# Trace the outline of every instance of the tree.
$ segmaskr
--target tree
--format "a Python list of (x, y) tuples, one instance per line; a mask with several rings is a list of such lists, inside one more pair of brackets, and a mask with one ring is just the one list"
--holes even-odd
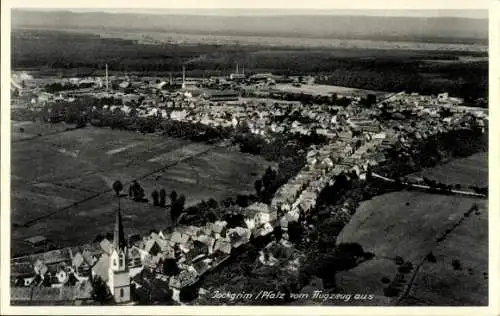
[(162, 188), (159, 193), (159, 204), (160, 206), (165, 207), (166, 203), (166, 190), (163, 188)]
[(178, 196), (176, 191), (174, 190), (173, 190), (170, 195), (171, 204), (172, 206), (177, 199), (177, 195)]
[(151, 195), (153, 200), (153, 204), (154, 206), (158, 206), (160, 205), (159, 196), (160, 196), (158, 191), (156, 190), (154, 190)]
[(145, 195), (144, 190), (135, 179), (129, 189), (129, 196), (133, 198), (134, 201), (140, 201), (144, 200)]
[(172, 203), (171, 208), (171, 212), (172, 222), (175, 223), (183, 211), (184, 209), (185, 200), (185, 196), (183, 195), (182, 195)]
[(179, 273), (179, 269), (177, 265), (177, 261), (174, 259), (168, 258), (163, 261), (163, 273), (168, 276), (173, 276), (178, 274)]
[(94, 300), (99, 303), (103, 305), (107, 303), (111, 302), (112, 297), (108, 287), (101, 277), (97, 276), (91, 280), (92, 288), (92, 292), (91, 294)]
[(210, 198), (207, 203), (208, 208), (213, 209), (218, 208), (218, 203), (215, 199), (211, 198)]
[(184, 207), (186, 199), (184, 195), (181, 195), (178, 200), (182, 210), (184, 209)]
[(426, 257), (426, 260), (430, 262), (435, 263), (437, 262), (437, 260), (435, 256), (431, 251)]
[(271, 183), (274, 179), (276, 174), (274, 170), (269, 166), (266, 170), (264, 175), (262, 179), (263, 184), (265, 189), (268, 190), (271, 184)]
[(118, 180), (114, 181), (114, 182), (112, 186), (114, 191), (115, 191), (117, 197), (118, 196), (119, 196), (121, 191), (123, 190), (123, 184)]
[(257, 195), (258, 196), (260, 196), (262, 188), (262, 186), (263, 184), (261, 179), (257, 179), (259, 180), (256, 180), (254, 184)]
[(455, 271), (456, 270), (461, 270), (462, 268), (460, 261), (456, 259), (453, 259), (452, 261), (452, 265)]

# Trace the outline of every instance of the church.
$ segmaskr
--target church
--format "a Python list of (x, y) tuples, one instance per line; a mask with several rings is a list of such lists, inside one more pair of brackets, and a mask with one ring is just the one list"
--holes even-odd
[(128, 263), (128, 251), (123, 228), (121, 212), (120, 208), (118, 208), (116, 215), (113, 244), (110, 250), (109, 260), (108, 277), (107, 284), (116, 303), (127, 303), (131, 301), (130, 283), (130, 279)]

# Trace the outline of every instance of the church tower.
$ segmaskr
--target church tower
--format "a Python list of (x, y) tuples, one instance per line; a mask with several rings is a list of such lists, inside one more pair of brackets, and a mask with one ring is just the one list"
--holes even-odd
[(128, 267), (128, 251), (124, 233), (120, 206), (116, 213), (114, 233), (113, 247), (111, 252), (108, 273), (109, 274), (108, 281), (108, 285), (116, 303), (125, 303), (130, 301), (130, 279)]

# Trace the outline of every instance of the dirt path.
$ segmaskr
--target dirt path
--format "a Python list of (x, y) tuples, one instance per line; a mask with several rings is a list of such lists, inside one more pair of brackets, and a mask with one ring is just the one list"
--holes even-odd
[[(417, 276), (419, 270), (426, 261), (426, 256), (424, 256), (416, 266), (412, 273), (410, 279), (401, 295), (398, 298), (395, 305), (400, 305), (403, 300), (408, 297), (409, 294)], [(470, 216), (473, 212), (477, 210), (477, 205), (473, 205), (468, 211), (463, 214), (461, 218), (448, 229), (440, 236), (436, 240), (436, 244), (434, 248), (439, 247), (440, 243), (445, 240), (448, 235), (450, 234), (459, 226), (464, 222), (466, 218)]]
[[(456, 194), (474, 197), (487, 198), (486, 195), (468, 191), (454, 190), (453, 190), (452, 190), (446, 192), (450, 192)], [(425, 185), (413, 184), (406, 182), (402, 182), (402, 184), (413, 188), (429, 190), (427, 189), (433, 189), (438, 191), (442, 191), (444, 190), (433, 188), (429, 186)], [(388, 182), (393, 182), (391, 183), (397, 182), (393, 179), (392, 179), (373, 173), (372, 176)]]

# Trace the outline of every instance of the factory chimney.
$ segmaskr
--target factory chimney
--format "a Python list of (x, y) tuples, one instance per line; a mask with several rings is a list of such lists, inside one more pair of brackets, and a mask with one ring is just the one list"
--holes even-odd
[(105, 77), (106, 91), (108, 91), (109, 87), (108, 69), (108, 64), (106, 64), (105, 71)]
[(183, 65), (182, 80), (183, 86), (185, 86), (185, 66)]
[(237, 75), (239, 70), (238, 67), (238, 62), (236, 65), (236, 73)]

